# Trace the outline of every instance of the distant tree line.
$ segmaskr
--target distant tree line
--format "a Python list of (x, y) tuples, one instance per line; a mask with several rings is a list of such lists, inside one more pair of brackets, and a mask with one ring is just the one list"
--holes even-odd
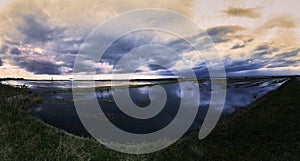
[(13, 80), (26, 80), (23, 78), (13, 78), (7, 77), (9, 78), (0, 78), (0, 81)]

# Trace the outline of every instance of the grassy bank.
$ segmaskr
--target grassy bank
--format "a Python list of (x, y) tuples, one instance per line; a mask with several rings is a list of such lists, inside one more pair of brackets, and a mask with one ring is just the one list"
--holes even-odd
[(295, 78), (293, 78), (278, 90), (271, 93), (267, 97), (254, 107), (249, 108), (226, 120), (221, 121), (209, 136), (203, 140), (198, 140), (196, 132), (189, 135), (181, 139), (175, 144), (168, 148), (152, 154), (144, 155), (126, 155), (110, 150), (90, 139), (83, 139), (73, 136), (68, 135), (63, 132), (45, 125), (45, 124), (32, 117), (26, 112), (23, 109), (39, 101), (35, 96), (27, 97), (31, 93), (26, 89), (17, 89), (12, 87), (1, 85), (0, 90), (0, 156), (1, 160), (253, 160), (300, 160), (300, 98), (300, 81)]
[(150, 157), (159, 159), (160, 155), (163, 160), (169, 160), (174, 157), (178, 160), (185, 158), (184, 160), (224, 160), (229, 161), (237, 160), (250, 161), (263, 160), (267, 161), (271, 160), (275, 161), (300, 160), (300, 82), (298, 78), (293, 78), (279, 89), (268, 94), (268, 96), (253, 106), (237, 113), (232, 117), (219, 123), (208, 137), (200, 141), (196, 139), (197, 135), (196, 133), (190, 135), (190, 136), (183, 138), (171, 147), (161, 152), (156, 153)]

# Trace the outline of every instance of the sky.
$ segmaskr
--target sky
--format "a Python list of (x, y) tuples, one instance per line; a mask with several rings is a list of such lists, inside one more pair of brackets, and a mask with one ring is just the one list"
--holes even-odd
[[(6, 0), (0, 0), (0, 78), (7, 77), (19, 77), (33, 79), (68, 79), (72, 77), (75, 58), (81, 46), (90, 32), (100, 24), (121, 13), (135, 9), (150, 8), (161, 8), (175, 11), (189, 18), (200, 26), (211, 38), (224, 66), (227, 76), (296, 75), (300, 74), (300, 25), (299, 2), (295, 0), (286, 1), (280, 0), (258, 0), (254, 1), (240, 0), (160, 0), (132, 0), (128, 1), (114, 0)], [(163, 62), (168, 66), (168, 69), (154, 65), (140, 66), (136, 72), (139, 77), (146, 78), (154, 78), (164, 76), (171, 76), (170, 69), (182, 72), (188, 67), (192, 67), (199, 77), (204, 76), (208, 73), (201, 57), (180, 38), (161, 31), (140, 31), (129, 33), (121, 37), (108, 48), (103, 57), (97, 64), (97, 77), (102, 78), (110, 78), (116, 64), (127, 53), (138, 47), (151, 43), (161, 44), (174, 49), (179, 52), (171, 56), (162, 53), (153, 56), (152, 63)], [(202, 35), (194, 32), (192, 36), (197, 46), (203, 45)], [(172, 21), (166, 17), (166, 22), (175, 25), (180, 22)], [(125, 68), (117, 74), (126, 76), (127, 72)], [(139, 59), (133, 58), (127, 64), (132, 64)], [(82, 62), (87, 64), (90, 62)]]

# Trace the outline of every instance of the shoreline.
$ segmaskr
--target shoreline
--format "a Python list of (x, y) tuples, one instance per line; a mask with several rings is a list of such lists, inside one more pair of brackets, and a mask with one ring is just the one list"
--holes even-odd
[(219, 120), (220, 122), (224, 120), (225, 122), (227, 119), (231, 119), (232, 117), (236, 117), (236, 115), (239, 115), (252, 109), (253, 108), (254, 108), (262, 102), (269, 97), (274, 93), (279, 90), (280, 90), (285, 87), (286, 84), (292, 79), (294, 78), (287, 78), (289, 79), (276, 89), (268, 92), (261, 97), (257, 99), (249, 104), (239, 108), (229, 116), (228, 117), (222, 118)]

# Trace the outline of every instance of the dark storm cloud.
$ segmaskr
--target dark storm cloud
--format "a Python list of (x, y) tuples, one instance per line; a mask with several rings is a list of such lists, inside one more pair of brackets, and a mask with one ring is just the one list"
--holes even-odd
[(231, 35), (229, 34), (233, 34), (237, 32), (238, 31), (242, 30), (242, 28), (238, 26), (216, 26), (218, 27), (214, 27), (207, 29), (207, 33), (210, 37), (211, 35), (212, 40), (216, 43), (221, 43), (229, 41), (231, 39), (230, 37)]
[[(66, 55), (71, 54), (76, 55), (82, 42), (85, 40), (79, 37), (75, 34), (72, 33), (72, 36), (66, 35), (65, 32), (66, 31), (64, 27), (60, 27), (49, 23), (47, 15), (41, 11), (36, 14), (20, 15), (18, 16), (19, 20), (15, 25), (17, 30), (18, 31), (16, 35), (11, 35), (11, 37), (18, 37), (12, 40), (5, 40), (3, 41), (5, 45), (1, 47), (1, 53), (9, 52), (11, 54), (16, 56), (15, 58), (11, 59), (11, 63), (30, 72), (37, 74), (67, 74), (70, 70), (65, 71), (60, 69), (63, 67), (71, 68), (73, 67), (75, 58)], [(46, 50), (43, 54), (35, 52), (32, 48), (40, 48)], [(56, 58), (48, 61), (44, 61), (47, 56), (51, 57), (56, 56)], [(56, 62), (61, 62), (60, 65), (56, 65)], [(33, 59), (26, 59), (31, 58)]]
[(10, 50), (10, 54), (16, 55), (20, 55), (21, 53), (21, 51), (17, 48), (15, 47)]
[(44, 16), (43, 17), (38, 19), (35, 15), (24, 15), (22, 18), (22, 23), (19, 24), (17, 28), (20, 32), (22, 34), (25, 36), (25, 43), (45, 42), (60, 38), (61, 35), (60, 35), (63, 31), (64, 29), (60, 27), (52, 26), (47, 22), (48, 17)]
[(17, 65), (22, 68), (26, 69), (26, 70), (35, 74), (61, 74), (61, 71), (59, 69), (61, 66), (54, 64), (52, 62), (36, 60), (19, 60)]
[(3, 64), (3, 62), (0, 58), (0, 66), (4, 65)]

